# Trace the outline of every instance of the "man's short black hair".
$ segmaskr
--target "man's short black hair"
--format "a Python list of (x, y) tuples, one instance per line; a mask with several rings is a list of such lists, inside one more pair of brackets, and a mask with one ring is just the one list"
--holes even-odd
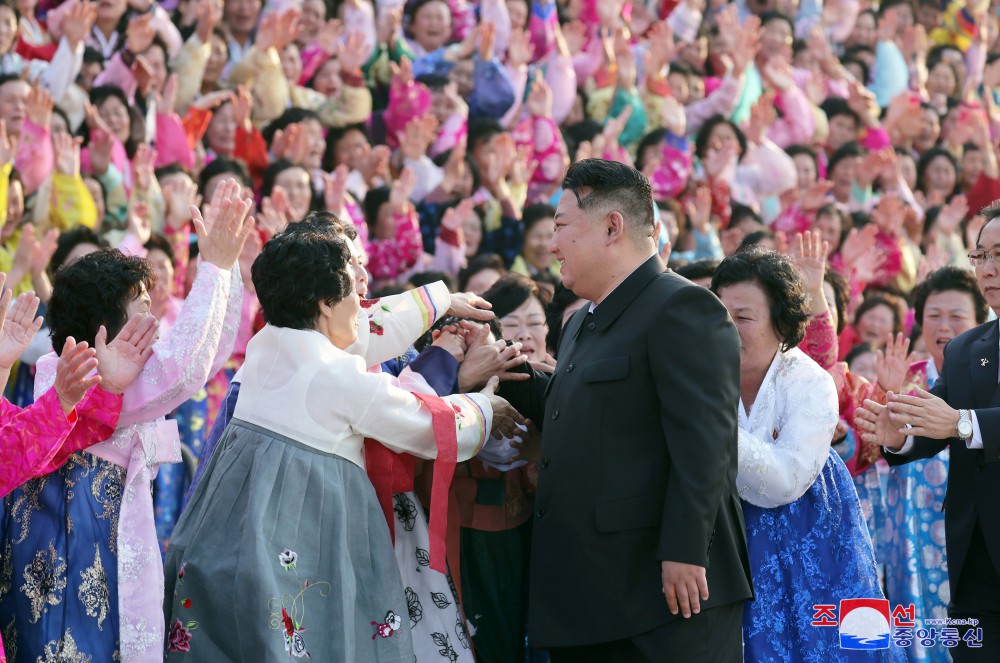
[[(609, 208), (621, 213), (629, 227), (640, 236), (651, 237), (654, 226), (654, 217), (652, 189), (648, 179), (639, 171), (622, 163), (600, 159), (586, 159), (573, 164), (567, 172), (562, 185), (563, 190), (573, 193), (581, 210)], [(587, 191), (581, 195), (581, 189)]]
[(722, 261), (713, 275), (711, 290), (717, 295), (725, 287), (747, 282), (756, 284), (763, 290), (769, 305), (772, 327), (782, 343), (782, 352), (797, 346), (802, 340), (811, 315), (810, 303), (800, 276), (788, 256), (755, 246), (737, 252)]
[(268, 324), (295, 329), (313, 329), (319, 319), (321, 302), (333, 306), (352, 294), (353, 286), (349, 273), (350, 252), (345, 240), (335, 235), (331, 227), (312, 230), (286, 231), (274, 237), (266, 243), (252, 266), (252, 278), (264, 319)]

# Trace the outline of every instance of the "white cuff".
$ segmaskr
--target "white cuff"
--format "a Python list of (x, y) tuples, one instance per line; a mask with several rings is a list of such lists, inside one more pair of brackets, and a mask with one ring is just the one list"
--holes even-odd
[(973, 431), (973, 435), (970, 439), (965, 441), (968, 449), (977, 449), (981, 450), (984, 449), (984, 444), (981, 431), (976, 414), (975, 410), (970, 410), (970, 416), (972, 421)]
[(906, 440), (903, 446), (898, 450), (892, 450), (887, 447), (883, 447), (884, 450), (890, 453), (900, 455), (908, 455), (912, 449), (914, 445), (914, 438), (911, 434), (911, 436), (907, 436)]

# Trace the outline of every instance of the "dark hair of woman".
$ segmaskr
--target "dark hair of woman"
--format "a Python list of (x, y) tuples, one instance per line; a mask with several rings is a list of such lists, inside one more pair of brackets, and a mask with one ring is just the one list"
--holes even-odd
[(106, 240), (92, 229), (81, 225), (79, 225), (59, 235), (57, 246), (49, 265), (50, 274), (54, 276), (64, 264), (69, 254), (80, 244), (92, 244), (100, 249), (107, 249), (110, 245)]
[[(89, 95), (90, 102), (95, 108), (99, 108), (104, 102), (113, 97), (123, 104), (130, 114), (130, 130), (128, 139), (124, 142), (124, 148), (129, 159), (133, 158), (139, 145), (145, 140), (145, 123), (144, 119), (130, 102), (121, 88), (109, 85), (93, 87)], [(88, 125), (85, 121), (80, 127), (79, 132), (84, 139), (84, 145), (89, 144), (90, 134)]]
[(776, 236), (774, 232), (770, 230), (764, 229), (747, 234), (743, 239), (737, 250), (737, 252), (745, 250), (751, 247), (755, 247), (765, 240), (769, 240), (776, 241)]
[(732, 128), (739, 144), (739, 155), (738, 160), (741, 160), (747, 149), (747, 143), (745, 135), (733, 122), (721, 115), (714, 115), (705, 122), (699, 130), (696, 136), (695, 143), (695, 154), (700, 159), (704, 159), (707, 153), (709, 146), (709, 139), (715, 127), (721, 124), (727, 124)]
[(337, 234), (341, 234), (353, 241), (357, 236), (357, 230), (353, 223), (343, 221), (339, 217), (332, 213), (324, 210), (312, 210), (306, 217), (299, 221), (290, 222), (285, 231), (300, 231), (321, 228), (333, 228)]
[(869, 343), (861, 342), (851, 348), (845, 357), (844, 361), (849, 366), (856, 359), (862, 355), (876, 352), (875, 350)]
[(545, 219), (550, 219), (555, 216), (556, 210), (553, 206), (545, 203), (533, 203), (525, 207), (522, 214), (522, 221), (523, 231), (526, 233), (537, 223)]
[(547, 299), (542, 293), (536, 283), (527, 277), (519, 274), (509, 273), (502, 277), (481, 296), (492, 304), (492, 309), (497, 319), (503, 318), (516, 310), (532, 297), (537, 298), (545, 311), (547, 305)]
[(282, 172), (295, 168), (305, 169), (285, 158), (281, 158), (271, 162), (265, 170), (262, 179), (260, 194), (261, 198), (268, 197), (272, 194), (277, 178)]
[(703, 258), (705, 259), (696, 260), (678, 267), (674, 271), (679, 275), (689, 280), (693, 281), (697, 279), (711, 278), (720, 264), (719, 260), (711, 258)]
[(846, 278), (840, 274), (829, 269), (827, 269), (824, 275), (824, 282), (830, 285), (834, 294), (834, 301), (827, 304), (832, 305), (837, 315), (837, 332), (838, 336), (842, 333), (847, 324), (847, 318), (850, 299), (850, 287)]
[(547, 348), (552, 355), (556, 356), (562, 332), (563, 316), (567, 308), (581, 298), (564, 285), (560, 284), (556, 286), (554, 294), (546, 312), (547, 324), (549, 330), (546, 339)]
[(448, 273), (440, 271), (426, 271), (417, 273), (410, 277), (409, 281), (412, 286), (416, 288), (422, 287), (439, 281), (443, 282), (450, 292), (455, 292), (456, 281), (454, 276)]
[(855, 311), (854, 317), (855, 325), (860, 321), (864, 314), (871, 310), (880, 306), (884, 306), (890, 309), (893, 317), (893, 328), (892, 333), (895, 334), (902, 331), (903, 321), (903, 315), (897, 302), (897, 298), (891, 295), (876, 293), (875, 294), (867, 295)]
[(364, 216), (369, 229), (373, 235), (378, 219), (379, 211), (383, 205), (388, 203), (390, 197), (391, 189), (387, 186), (369, 189), (364, 199), (362, 206)]
[(201, 170), (198, 180), (198, 190), (200, 195), (204, 196), (209, 181), (213, 178), (220, 175), (230, 175), (245, 187), (252, 186), (252, 182), (247, 168), (242, 161), (220, 157), (215, 159)]
[(925, 305), (929, 296), (935, 294), (947, 291), (955, 291), (968, 294), (972, 299), (976, 323), (981, 324), (985, 322), (989, 314), (989, 306), (978, 285), (974, 274), (968, 270), (952, 266), (947, 266), (930, 273), (916, 288), (914, 292), (914, 310), (916, 323), (922, 325)]
[(159, 250), (168, 257), (171, 264), (175, 262), (174, 250), (169, 240), (163, 235), (159, 233), (153, 233), (143, 247), (148, 251)]
[[(960, 185), (959, 170), (959, 165), (956, 159), (947, 149), (940, 147), (934, 147), (924, 152), (921, 156), (916, 166), (916, 190), (921, 191), (926, 193), (927, 191), (924, 181), (925, 174), (931, 163), (938, 158), (944, 158), (951, 166), (955, 175), (955, 184), (956, 188)], [(949, 192), (949, 196), (954, 192)]]
[(458, 291), (463, 292), (467, 289), (467, 285), (471, 278), (480, 272), (489, 269), (495, 270), (502, 275), (506, 273), (506, 269), (502, 257), (496, 254), (481, 254), (470, 259), (466, 267), (459, 274), (459, 280)]
[(358, 132), (365, 136), (366, 140), (370, 138), (366, 127), (362, 124), (353, 124), (338, 128), (331, 128), (326, 135), (326, 146), (323, 158), (323, 166), (324, 170), (331, 171), (336, 168), (336, 150), (338, 142), (351, 132)]
[(348, 270), (351, 255), (345, 239), (337, 236), (332, 227), (322, 228), (318, 227), (314, 230), (283, 232), (266, 243), (252, 266), (252, 278), (264, 319), (268, 324), (295, 329), (313, 329), (319, 319), (321, 302), (333, 306), (352, 294), (353, 286)]
[(109, 341), (117, 335), (127, 320), (129, 303), (155, 284), (155, 276), (148, 262), (142, 258), (126, 255), (115, 249), (105, 249), (84, 256), (59, 270), (56, 275), (47, 311), (47, 319), (54, 348), (59, 353), (70, 335), (78, 342), (86, 341), (93, 348), (96, 334), (102, 324), (106, 327)]
[(269, 148), (277, 131), (286, 129), (289, 125), (300, 123), (309, 120), (314, 120), (320, 123), (320, 117), (316, 112), (306, 109), (295, 107), (287, 109), (277, 118), (271, 122), (262, 130), (261, 134)]
[(796, 347), (804, 337), (806, 328), (811, 317), (810, 304), (801, 279), (795, 267), (785, 255), (758, 247), (752, 247), (738, 252), (722, 261), (714, 273), (711, 285), (711, 291), (717, 295), (723, 288), (742, 283), (753, 283), (762, 289), (768, 302), (772, 327), (782, 343), (781, 350), (786, 351)]

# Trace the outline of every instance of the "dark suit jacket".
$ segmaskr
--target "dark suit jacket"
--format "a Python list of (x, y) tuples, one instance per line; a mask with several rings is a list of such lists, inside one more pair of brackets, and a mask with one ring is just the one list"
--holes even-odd
[(672, 620), (662, 589), (660, 565), (661, 559), (706, 566), (710, 596), (703, 610), (752, 598), (742, 510), (736, 489), (740, 346), (738, 334), (722, 303), (711, 293), (668, 271), (655, 255), (635, 271), (599, 305), (589, 321), (587, 306), (568, 321), (558, 352), (558, 369), (552, 377), (537, 373), (532, 381), (504, 383), (501, 394), (543, 427), (542, 459), (533, 526), (529, 600), (529, 635), (537, 646), (574, 646), (624, 639), (656, 628)]
[(948, 487), (945, 501), (946, 545), (952, 598), (956, 598), (958, 582), (975, 525), (978, 521), (992, 560), (1000, 575), (1000, 449), (1000, 393), (998, 378), (1000, 331), (997, 321), (991, 321), (972, 329), (953, 339), (945, 348), (943, 369), (931, 392), (956, 409), (970, 409), (976, 412), (984, 444), (984, 450), (969, 450), (966, 443), (956, 438), (940, 440), (917, 437), (909, 455), (885, 453), (885, 457), (891, 465), (897, 465), (921, 458), (931, 458), (950, 444)]

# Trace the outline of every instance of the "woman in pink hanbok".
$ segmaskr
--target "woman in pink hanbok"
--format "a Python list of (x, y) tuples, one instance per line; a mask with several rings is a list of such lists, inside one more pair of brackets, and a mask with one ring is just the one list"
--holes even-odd
[[(108, 364), (118, 372), (114, 374), (97, 374), (96, 351), (85, 342), (79, 344), (68, 338), (56, 366), (55, 384), (29, 407), (21, 409), (0, 397), (0, 496), (6, 495), (31, 478), (49, 473), (59, 466), (87, 440), (102, 441), (113, 433), (121, 409), (122, 395), (108, 390), (131, 383), (141, 370), (145, 350), (153, 341), (154, 321), (137, 317), (110, 346), (100, 346), (103, 355), (116, 354)], [(40, 327), (43, 319), (34, 317), (40, 300), (29, 293), (22, 294), (8, 311), (13, 292), (7, 290), (0, 299), (0, 379), (6, 381), (12, 365), (23, 353)], [(7, 659), (0, 641), (0, 663)], [(7, 275), (0, 273), (0, 289), (4, 285)], [(9, 583), (5, 574), (2, 581)]]
[[(73, 455), (56, 471), (28, 482), (5, 498), (0, 526), (0, 556), (4, 561), (0, 586), (0, 626), (12, 660), (69, 660), (161, 662), (164, 650), (163, 571), (155, 533), (150, 485), (160, 463), (181, 461), (177, 424), (163, 417), (204, 386), (230, 354), (236, 333), (242, 300), (242, 284), (235, 264), (253, 223), (244, 221), (251, 202), (239, 199), (239, 186), (231, 181), (216, 194), (204, 220), (194, 208), (202, 262), (189, 296), (169, 333), (154, 344), (138, 378), (124, 392), (120, 418), (111, 438)], [(54, 347), (61, 347), (68, 336), (100, 344), (105, 337), (115, 335), (131, 318), (148, 315), (153, 274), (145, 260), (105, 249), (82, 258), (58, 272), (48, 312)], [(43, 394), (53, 383), (58, 359), (53, 353), (39, 360), (35, 395)]]

